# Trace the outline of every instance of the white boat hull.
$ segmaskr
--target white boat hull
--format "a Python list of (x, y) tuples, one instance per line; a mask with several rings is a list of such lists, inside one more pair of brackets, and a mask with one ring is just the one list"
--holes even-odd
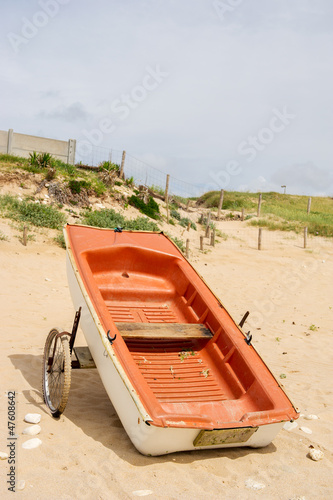
[(82, 308), (80, 324), (93, 358), (106, 391), (131, 441), (138, 451), (145, 455), (156, 456), (180, 451), (204, 449), (237, 447), (241, 446), (256, 447), (263, 447), (269, 444), (283, 426), (283, 422), (262, 425), (244, 442), (236, 442), (213, 444), (206, 446), (195, 446), (194, 442), (200, 431), (196, 429), (187, 428), (159, 427), (149, 424), (151, 418), (142, 405), (136, 392), (131, 385), (114, 353), (111, 344), (106, 340), (105, 333), (81, 281), (72, 256), (67, 251), (67, 273), (70, 292), (75, 309)]

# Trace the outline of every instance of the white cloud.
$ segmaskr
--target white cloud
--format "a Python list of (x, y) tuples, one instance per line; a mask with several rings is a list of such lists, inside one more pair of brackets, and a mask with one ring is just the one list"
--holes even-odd
[[(280, 189), (280, 184), (273, 175), (282, 165), (305, 164), (311, 160), (320, 169), (327, 171), (332, 165), (331, 135), (332, 125), (332, 82), (331, 52), (333, 29), (330, 23), (333, 4), (328, 0), (298, 2), (283, 0), (272, 2), (260, 0), (241, 2), (222, 23), (209, 2), (203, 0), (175, 2), (122, 0), (69, 1), (16, 55), (6, 37), (9, 32), (21, 32), (23, 16), (31, 20), (39, 6), (38, 2), (17, 2), (6, 2), (0, 21), (0, 53), (2, 60), (0, 129), (14, 128), (18, 132), (37, 134), (41, 131), (48, 137), (80, 138), (83, 129), (95, 129), (102, 117), (113, 118), (110, 106), (113, 100), (129, 92), (142, 81), (146, 67), (159, 64), (170, 76), (110, 134), (106, 134), (102, 146), (120, 150), (125, 149), (135, 157), (146, 158), (158, 168), (166, 169), (178, 178), (201, 184), (207, 182), (208, 171), (219, 171), (229, 160), (238, 160), (237, 149), (240, 142), (264, 127), (273, 109), (287, 106), (296, 116), (293, 124), (248, 165), (229, 188), (235, 188), (242, 184), (257, 186), (262, 176), (270, 188)], [(313, 182), (303, 189), (322, 189)], [(300, 177), (294, 181), (296, 190), (304, 178)], [(324, 190), (332, 189), (327, 184)]]
[(318, 195), (326, 192), (332, 194), (333, 192), (333, 171), (323, 169), (318, 167), (312, 162), (308, 162), (304, 164), (296, 164), (286, 167), (281, 168), (274, 173), (271, 178), (273, 182), (287, 185), (288, 192), (291, 192), (300, 194), (313, 193)]
[(38, 113), (37, 116), (42, 118), (47, 119), (71, 122), (86, 121), (90, 116), (90, 114), (86, 112), (85, 108), (83, 104), (79, 102), (75, 102), (67, 106), (58, 106), (51, 110), (43, 110)]

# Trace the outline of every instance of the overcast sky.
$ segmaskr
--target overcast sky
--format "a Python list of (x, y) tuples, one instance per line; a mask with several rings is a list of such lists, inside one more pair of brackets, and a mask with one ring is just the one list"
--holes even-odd
[(208, 189), (281, 191), (281, 185), (286, 184), (288, 193), (333, 195), (332, 140), (332, 102), (333, 0), (135, 0), (2, 0), (0, 22), (0, 100), (0, 131), (12, 128), (17, 132), (65, 140), (75, 138), (82, 155), (94, 145), (127, 152), (174, 176)]

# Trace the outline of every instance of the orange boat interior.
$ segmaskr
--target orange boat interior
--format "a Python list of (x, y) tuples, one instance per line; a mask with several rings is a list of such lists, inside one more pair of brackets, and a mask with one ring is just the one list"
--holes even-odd
[(70, 225), (66, 227), (68, 241), (86, 290), (106, 332), (110, 329), (110, 335), (118, 334), (112, 346), (130, 381), (150, 416), (154, 425), (213, 429), (240, 426), (254, 426), (296, 418), (296, 411), (264, 363), (253, 348), (246, 343), (243, 334), (219, 301), (171, 241), (163, 233), (121, 232)]

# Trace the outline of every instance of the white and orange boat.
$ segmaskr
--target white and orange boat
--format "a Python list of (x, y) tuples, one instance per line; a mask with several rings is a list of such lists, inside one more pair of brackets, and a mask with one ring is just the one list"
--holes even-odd
[[(67, 249), (67, 266), (69, 287), (75, 308), (81, 308), (81, 326), (94, 361), (106, 390), (131, 441), (140, 452), (147, 455), (159, 455), (184, 450), (242, 446), (259, 447), (268, 446), (285, 422), (298, 418), (298, 413), (279, 384), (242, 331), (206, 284), (169, 238), (162, 233), (140, 232), (103, 229), (77, 225), (67, 225), (64, 230)], [(48, 372), (53, 358), (47, 355)]]

